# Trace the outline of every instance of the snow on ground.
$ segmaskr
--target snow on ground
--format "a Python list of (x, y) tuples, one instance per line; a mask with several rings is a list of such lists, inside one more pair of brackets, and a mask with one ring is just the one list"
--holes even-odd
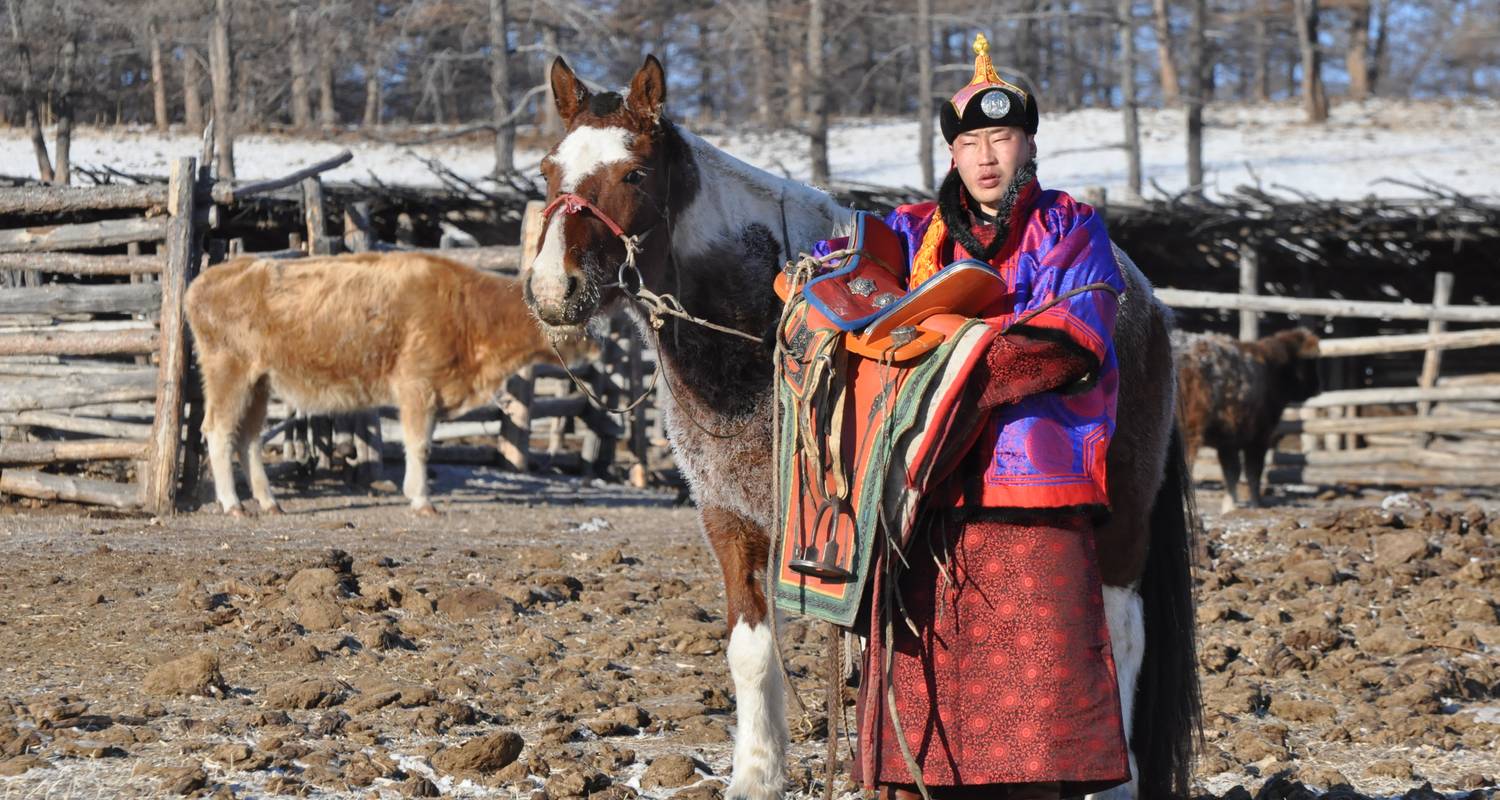
[[(1500, 196), (1500, 150), (1493, 145), (1493, 132), (1500, 127), (1500, 104), (1380, 100), (1336, 105), (1326, 126), (1307, 124), (1299, 105), (1213, 105), (1206, 112), (1204, 159), (1210, 194), (1222, 194), (1258, 180), (1267, 190), (1297, 191), (1328, 198), (1407, 197), (1419, 194), (1415, 189), (1377, 182), (1382, 178), (1437, 183), (1470, 195)], [(487, 143), (467, 140), (412, 147), (356, 140), (301, 139), (278, 135), (250, 135), (236, 141), (237, 171), (242, 180), (277, 176), (350, 147), (357, 158), (327, 176), (332, 181), (368, 180), (372, 174), (388, 184), (440, 185), (421, 159), (434, 158), (462, 177), (480, 180), (494, 163)], [(1121, 115), (1114, 111), (1092, 109), (1043, 116), (1038, 140), (1043, 184), (1075, 190), (1100, 185), (1116, 196), (1124, 191), (1125, 171)], [(834, 180), (896, 186), (918, 186), (917, 123), (907, 119), (837, 122), (832, 132), (830, 157)], [(75, 131), (72, 155), (75, 164), (113, 167), (130, 173), (166, 174), (170, 159), (199, 152), (198, 137), (184, 133), (164, 135), (143, 129), (85, 129)], [(1141, 119), (1146, 196), (1158, 195), (1152, 181), (1170, 194), (1186, 186), (1184, 113), (1180, 110), (1147, 109)], [(805, 139), (789, 132), (744, 131), (725, 134), (706, 132), (705, 138), (759, 167), (804, 180), (808, 177)], [(35, 175), (35, 161), (23, 130), (0, 129), (0, 175)], [(522, 150), (517, 165), (532, 172), (542, 153)], [(939, 135), (934, 149), (938, 175), (947, 168), (947, 154)]]

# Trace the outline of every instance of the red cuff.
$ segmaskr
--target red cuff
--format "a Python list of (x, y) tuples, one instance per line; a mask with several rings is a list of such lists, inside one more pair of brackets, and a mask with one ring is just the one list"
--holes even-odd
[(975, 380), (982, 381), (985, 387), (979, 402), (980, 411), (984, 411), (1036, 394), (1053, 390), (1083, 378), (1095, 365), (1086, 351), (1074, 344), (1033, 338), (1017, 334), (1008, 334), (995, 337), (982, 363), (976, 370)]

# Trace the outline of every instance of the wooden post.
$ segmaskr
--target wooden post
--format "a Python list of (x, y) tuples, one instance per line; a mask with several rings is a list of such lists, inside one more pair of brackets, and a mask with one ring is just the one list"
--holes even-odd
[(508, 380), (500, 401), (502, 409), (501, 426), (498, 448), (503, 462), (518, 472), (525, 472), (529, 469), (530, 447), (530, 409), (534, 394), (534, 370), (530, 365), (519, 370)]
[(302, 180), (304, 215), (307, 232), (308, 250), (310, 256), (332, 255), (332, 243), (326, 232), (326, 217), (322, 184), (320, 178), (313, 177)]
[[(1254, 242), (1242, 241), (1238, 245), (1239, 261), (1239, 294), (1244, 295), (1259, 295), (1259, 282), (1258, 278), (1259, 254)], [(1243, 342), (1252, 342), (1258, 339), (1258, 311), (1241, 309), (1239, 313), (1239, 339)]]
[[(1442, 350), (1438, 348), (1428, 348), (1425, 352), (1419, 383), (1420, 388), (1431, 388), (1436, 386), (1439, 375), (1442, 357)], [(1432, 304), (1435, 309), (1447, 306), (1451, 299), (1454, 277), (1452, 272), (1438, 272), (1435, 277)], [(1446, 323), (1440, 319), (1431, 319), (1428, 324), (1428, 334), (1435, 337), (1445, 331)], [(1418, 403), (1418, 415), (1427, 416), (1431, 413), (1433, 404), (1429, 402)]]
[(521, 245), (520, 272), (524, 274), (530, 267), (537, 254), (540, 245), (540, 241), (544, 228), (542, 213), (545, 207), (545, 203), (541, 201), (528, 201), (523, 214), (520, 244)]
[(194, 202), (196, 178), (196, 161), (190, 157), (174, 161), (169, 182), (169, 220), (166, 244), (167, 257), (161, 282), (160, 343), (158, 380), (150, 454), (145, 466), (142, 500), (157, 515), (173, 513), (176, 498), (178, 458), (181, 444), (184, 383), (189, 356), (184, 301), (186, 289), (198, 262), (194, 233)]
[(234, 118), (233, 75), (233, 51), (230, 42), (230, 17), (228, 0), (216, 0), (215, 11), (212, 20), (210, 42), (210, 64), (213, 104), (213, 124), (215, 135), (215, 148), (217, 155), (217, 177), (224, 181), (233, 181), (235, 177), (234, 156), (234, 133), (236, 126)]

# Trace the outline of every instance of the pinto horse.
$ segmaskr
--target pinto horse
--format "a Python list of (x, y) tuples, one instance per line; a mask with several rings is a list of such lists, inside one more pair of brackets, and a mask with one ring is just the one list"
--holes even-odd
[[(750, 335), (743, 338), (673, 318), (655, 334), (644, 312), (628, 304), (643, 336), (657, 336), (661, 374), (670, 389), (659, 399), (677, 462), (701, 511), (701, 525), (722, 569), (727, 594), (728, 662), (737, 697), (737, 730), (729, 798), (774, 798), (782, 795), (787, 741), (783, 678), (761, 579), (774, 529), (772, 332), (782, 310), (772, 284), (782, 264), (848, 225), (850, 213), (824, 192), (770, 175), (721, 151), (663, 116), (666, 79), (661, 63), (649, 55), (625, 94), (591, 92), (559, 57), (549, 75), (566, 134), (541, 163), (550, 196), (539, 250), (525, 277), (526, 300), (546, 329), (571, 334), (625, 301), (638, 284), (676, 297), (691, 316)], [(1106, 796), (1162, 798), (1185, 794), (1199, 713), (1188, 551), (1190, 537), (1179, 446), (1173, 426), (1174, 369), (1169, 338), (1170, 312), (1156, 300), (1142, 272), (1117, 250), (1128, 288), (1120, 303), (1115, 343), (1120, 366), (1119, 425), (1108, 454), (1112, 518), (1097, 531), (1097, 552), (1135, 779)]]

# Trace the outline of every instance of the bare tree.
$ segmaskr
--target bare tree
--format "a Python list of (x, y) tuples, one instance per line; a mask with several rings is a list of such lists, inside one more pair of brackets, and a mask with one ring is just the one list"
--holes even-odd
[(1121, 102), (1127, 163), (1127, 184), (1129, 192), (1137, 199), (1142, 195), (1142, 163), (1137, 102), (1135, 37), (1136, 29), (1133, 0), (1118, 0), (1120, 54), (1119, 67)]
[(915, 36), (917, 43), (918, 71), (917, 112), (919, 124), (919, 149), (918, 158), (921, 168), (922, 182), (921, 186), (925, 191), (936, 187), (933, 144), (934, 133), (933, 116), (934, 81), (932, 59), (932, 0), (918, 0), (917, 6), (918, 22)]
[(490, 86), (493, 105), (493, 117), (496, 161), (493, 174), (500, 175), (514, 172), (515, 123), (511, 113), (511, 83), (506, 0), (488, 0), (489, 11), (488, 26), (490, 49)]
[(1349, 76), (1349, 97), (1357, 101), (1364, 100), (1370, 93), (1370, 70), (1368, 57), (1369, 29), (1371, 18), (1371, 9), (1369, 0), (1354, 0), (1348, 8), (1349, 18), (1348, 40), (1346, 50), (1346, 70)]
[(366, 128), (372, 128), (379, 125), (383, 114), (384, 96), (381, 80), (384, 59), (382, 42), (377, 21), (372, 17), (367, 27), (365, 46), (365, 101), (362, 125)]
[(166, 131), (170, 123), (165, 76), (163, 66), (162, 46), (159, 28), (154, 19), (148, 25), (149, 51), (153, 100), (154, 124), (158, 131)]
[(53, 183), (54, 172), (42, 129), (41, 114), (36, 89), (30, 48), (23, 29), (21, 14), (21, 0), (9, 0), (8, 7), (12, 36), (12, 42), (20, 62), (21, 88), (21, 99), (25, 120), (38, 164), (38, 177), (44, 182)]
[(825, 80), (824, 49), (825, 0), (809, 0), (807, 39), (807, 77), (809, 85), (808, 100), (808, 123), (811, 169), (811, 179), (814, 184), (826, 185), (830, 177), (828, 157), (828, 113)]
[(1154, 20), (1157, 42), (1162, 99), (1163, 105), (1174, 106), (1180, 101), (1179, 80), (1174, 54), (1170, 22), (1170, 11), (1169, 0), (1153, 0)]
[(311, 110), (303, 17), (299, 8), (293, 8), (288, 16), (290, 35), (288, 43), (289, 52), (291, 115), (291, 123), (293, 128), (300, 131), (308, 128), (311, 122)]
[(1321, 55), (1318, 45), (1319, 11), (1319, 0), (1295, 0), (1295, 12), (1301, 58), (1301, 89), (1304, 105), (1309, 121), (1319, 123), (1326, 121), (1328, 117), (1328, 100), (1322, 76)]
[(1206, 90), (1206, 71), (1211, 68), (1206, 59), (1206, 11), (1207, 0), (1192, 0), (1192, 12), (1188, 47), (1189, 53), (1189, 83), (1186, 101), (1187, 149), (1187, 182), (1190, 193), (1202, 197), (1204, 183), (1202, 153), (1203, 123), (1203, 106)]
[(215, 148), (217, 156), (217, 175), (222, 180), (231, 181), (235, 178), (234, 155), (235, 124), (232, 92), (234, 84), (233, 51), (231, 47), (231, 24), (229, 0), (216, 0), (210, 40), (210, 66), (213, 102)]
[(184, 46), (182, 50), (182, 73), (184, 116), (184, 124), (190, 131), (199, 131), (204, 127), (203, 104), (201, 93), (201, 79), (199, 73), (201, 59), (196, 48), (191, 46)]

